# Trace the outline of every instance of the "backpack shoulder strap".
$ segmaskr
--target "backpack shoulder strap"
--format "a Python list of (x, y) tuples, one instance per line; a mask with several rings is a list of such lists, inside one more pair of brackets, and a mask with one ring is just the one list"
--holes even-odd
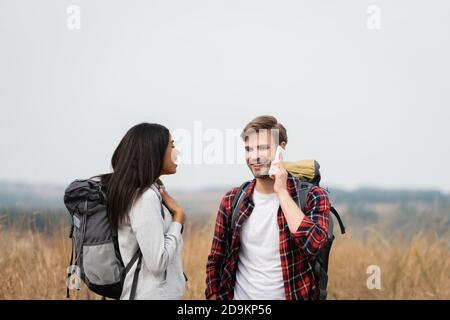
[(340, 228), (341, 234), (345, 234), (346, 232), (345, 227), (341, 218), (339, 214), (336, 209), (332, 206), (330, 208), (330, 212), (333, 213), (337, 220)]
[(138, 261), (133, 278), (131, 290), (129, 300), (134, 300), (135, 298), (137, 288), (138, 280), (138, 276), (141, 269), (142, 261), (142, 252), (141, 254), (139, 249), (139, 256)]
[[(306, 203), (307, 196), (310, 191), (315, 185), (310, 183), (299, 180), (298, 181), (298, 203), (303, 212), (305, 211)], [(330, 212), (335, 216), (338, 222), (340, 228), (341, 234), (345, 234), (345, 227), (341, 218), (339, 214), (336, 209), (332, 206), (330, 208)]]
[(305, 212), (307, 196), (310, 191), (315, 185), (311, 183), (306, 182), (299, 180), (298, 181), (298, 185), (297, 189), (298, 197), (298, 204), (302, 211)]
[(228, 244), (227, 255), (228, 257), (231, 256), (232, 248), (231, 249), (233, 233), (235, 227), (236, 221), (240, 208), (242, 202), (246, 194), (246, 192), (250, 184), (249, 180), (248, 182), (243, 183), (238, 189), (235, 195), (230, 210), (231, 208), (231, 217), (228, 231), (229, 233), (227, 246)]
[(231, 220), (230, 230), (233, 230), (235, 226), (236, 219), (240, 209), (240, 207), (245, 196), (249, 185), (250, 185), (250, 181), (247, 181), (242, 184), (238, 189), (232, 203), (231, 208), (232, 213)]

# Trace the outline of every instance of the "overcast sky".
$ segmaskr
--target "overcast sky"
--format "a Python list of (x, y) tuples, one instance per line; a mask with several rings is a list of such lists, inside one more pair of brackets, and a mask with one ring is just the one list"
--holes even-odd
[[(349, 188), (364, 186), (450, 189), (449, 109), (450, 105), (450, 3), (446, 1), (367, 1), (363, 0), (345, 1), (326, 0), (302, 1), (222, 0), (122, 1), (0, 0), (0, 180), (10, 181), (63, 183), (109, 170), (112, 152), (128, 128), (140, 122), (158, 122), (173, 130), (184, 129), (194, 134), (195, 123), (201, 123), (203, 129), (238, 130), (256, 115), (273, 114), (287, 127), (289, 139), (286, 156), (290, 160), (315, 158), (321, 163), (324, 184)], [(251, 176), (245, 165), (180, 164), (178, 175), (165, 179), (167, 186), (180, 188), (238, 184)], [(66, 12), (70, 4), (80, 7), (80, 29), (69, 30), (66, 22), (74, 16)]]

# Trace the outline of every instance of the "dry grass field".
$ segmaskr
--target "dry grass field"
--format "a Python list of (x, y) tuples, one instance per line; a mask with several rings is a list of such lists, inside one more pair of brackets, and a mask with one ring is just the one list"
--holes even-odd
[[(352, 237), (351, 230), (344, 236), (337, 236), (330, 260), (329, 299), (450, 299), (450, 238), (446, 236), (437, 237), (433, 232), (420, 233), (405, 242), (400, 235), (391, 234), (385, 235), (369, 230), (365, 239)], [(24, 230), (20, 228), (11, 227), (7, 229), (0, 229), (0, 299), (65, 299), (65, 273), (70, 253), (70, 242), (67, 236), (67, 227), (54, 228), (50, 235)], [(204, 288), (205, 266), (211, 243), (213, 226), (213, 218), (205, 222), (198, 221), (188, 221), (185, 233), (184, 259), (185, 271), (189, 278), (185, 299), (204, 299)], [(381, 289), (368, 289), (366, 283), (369, 276), (366, 272), (369, 265), (378, 265), (381, 271)], [(90, 293), (83, 287), (79, 292), (72, 292), (72, 299), (100, 299), (94, 294)]]

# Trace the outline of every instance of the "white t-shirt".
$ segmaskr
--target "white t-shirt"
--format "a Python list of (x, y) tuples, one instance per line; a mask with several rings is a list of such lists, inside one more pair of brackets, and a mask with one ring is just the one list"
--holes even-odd
[(275, 193), (269, 194), (262, 194), (255, 190), (253, 193), (254, 208), (249, 218), (243, 223), (240, 236), (241, 247), (240, 248), (234, 293), (234, 300), (285, 300), (284, 284), (283, 280), (279, 244), (279, 229), (277, 221), (277, 212), (279, 208), (279, 201)]

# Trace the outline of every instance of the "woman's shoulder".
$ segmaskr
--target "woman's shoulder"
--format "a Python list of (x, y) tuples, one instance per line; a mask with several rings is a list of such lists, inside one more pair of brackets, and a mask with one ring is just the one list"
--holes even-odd
[(149, 216), (149, 211), (155, 211), (159, 212), (161, 205), (159, 196), (155, 190), (151, 188), (146, 189), (134, 202), (131, 209), (130, 214), (131, 217), (135, 217), (140, 216), (144, 214), (145, 216)]
[(140, 199), (155, 201), (160, 201), (160, 197), (158, 193), (153, 187), (149, 187), (144, 191), (140, 197)]
[(160, 200), (159, 196), (155, 190), (151, 188), (148, 188), (135, 200), (132, 207), (135, 208), (153, 206), (157, 203), (159, 207)]

